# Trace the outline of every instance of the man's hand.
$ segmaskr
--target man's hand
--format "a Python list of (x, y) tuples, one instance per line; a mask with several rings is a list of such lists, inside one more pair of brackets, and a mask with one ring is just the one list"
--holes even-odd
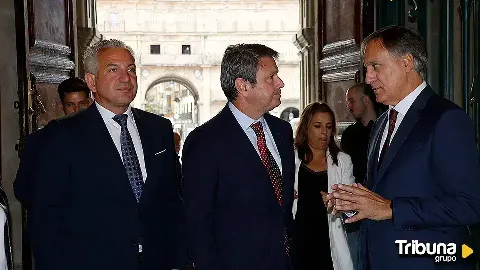
[(327, 209), (327, 212), (331, 214), (334, 209), (333, 200), (328, 199), (328, 194), (325, 192), (321, 191), (322, 198), (323, 202)]
[(355, 183), (351, 185), (337, 184), (332, 186), (332, 192), (327, 197), (328, 200), (334, 200), (334, 209), (332, 213), (337, 212), (358, 211), (358, 214), (345, 220), (345, 223), (352, 223), (363, 219), (380, 220), (392, 219), (392, 210), (390, 207), (390, 201), (373, 192), (372, 192), (360, 184)]

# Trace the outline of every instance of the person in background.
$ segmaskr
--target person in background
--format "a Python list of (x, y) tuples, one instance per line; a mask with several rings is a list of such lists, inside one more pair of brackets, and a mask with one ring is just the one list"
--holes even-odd
[(175, 150), (178, 156), (180, 154), (181, 146), (181, 137), (179, 133), (175, 132), (174, 133), (174, 140)]
[(363, 183), (365, 179), (367, 162), (367, 150), (372, 126), (377, 118), (377, 114), (375, 108), (375, 96), (370, 85), (363, 83), (358, 83), (349, 88), (346, 94), (346, 100), (348, 108), (352, 116), (356, 121), (355, 123), (347, 127), (342, 134), (341, 139), (341, 149), (351, 157), (353, 165), (353, 174), (357, 183)]
[(335, 141), (336, 127), (335, 114), (326, 103), (315, 102), (310, 104), (303, 110), (295, 138), (296, 157), (295, 176), (295, 198), (292, 210), (295, 221), (295, 239), (297, 256), (298, 270), (318, 269), (327, 270), (349, 270), (353, 269), (346, 233), (343, 229), (341, 215), (331, 215), (332, 205), (328, 205), (327, 193), (331, 192), (331, 186), (338, 183), (351, 184), (355, 181), (352, 174), (353, 167), (350, 157), (340, 150)]
[(228, 46), (222, 59), (220, 81), (228, 102), (221, 112), (209, 121), (193, 130), (186, 139), (183, 150), (183, 196), (193, 258), (197, 270), (292, 270), (291, 243), (291, 236), (293, 232), (292, 207), (293, 198), (294, 166), (293, 133), (289, 123), (266, 113), (280, 105), (281, 91), (284, 85), (278, 74), (278, 68), (276, 64), (277, 52), (269, 47), (259, 44), (239, 44)]
[[(357, 83), (349, 88), (346, 94), (346, 98), (347, 106), (352, 116), (357, 122), (347, 127), (342, 134), (341, 139), (341, 149), (351, 157), (353, 165), (353, 174), (356, 183), (362, 183), (365, 179), (367, 164), (367, 152), (371, 129), (377, 117), (377, 109), (379, 106), (376, 105), (375, 96), (371, 87), (365, 83)], [(360, 223), (354, 223), (352, 224), (345, 224), (345, 228), (347, 232), (349, 245), (352, 256), (352, 260), (354, 264), (354, 269), (357, 269), (358, 247)]]
[(74, 78), (69, 78), (60, 83), (57, 89), (62, 105), (63, 110), (66, 115), (85, 109), (92, 104), (93, 100), (90, 96), (90, 90), (84, 80), (76, 77), (72, 77)]
[[(360, 234), (359, 269), (388, 270), (473, 270), (472, 261), (457, 257), (456, 261), (443, 263), (435, 261), (435, 256), (417, 256), (404, 254), (411, 243), (434, 246), (438, 243), (454, 243), (458, 251), (469, 238), (469, 226), (480, 222), (480, 168), (473, 124), (466, 112), (452, 102), (436, 94), (426, 81), (428, 62), (426, 46), (420, 35), (410, 28), (399, 26), (390, 26), (372, 33), (362, 43), (361, 50), (366, 70), (366, 81), (374, 90), (377, 101), (389, 106), (389, 110), (378, 118), (373, 127), (368, 152), (366, 184), (334, 185), (332, 193), (327, 197), (335, 204), (335, 211), (357, 211), (357, 214), (344, 221), (350, 223), (362, 220)], [(403, 243), (395, 242), (403, 239)]]

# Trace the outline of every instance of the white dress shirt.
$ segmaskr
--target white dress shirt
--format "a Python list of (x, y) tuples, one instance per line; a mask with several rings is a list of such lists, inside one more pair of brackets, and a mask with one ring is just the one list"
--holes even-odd
[[(394, 106), (388, 106), (391, 110), (392, 108), (398, 112), (394, 130), (389, 141), (392, 142), (395, 135), (400, 125), (411, 106), (419, 95), (427, 85), (424, 80), (416, 89), (409, 94), (396, 105)], [(383, 132), (380, 146), (378, 151), (381, 151), (384, 143), (385, 143), (388, 132), (390, 110), (389, 111), (387, 117), (386, 125)], [(381, 157), (378, 155), (378, 159)]]
[[(127, 127), (133, 142), (135, 149), (139, 162), (144, 183), (146, 181), (147, 175), (142, 144), (132, 111), (130, 105), (125, 113), (128, 115), (127, 122)], [(120, 140), (121, 132), (121, 127), (113, 118), (115, 114), (102, 106), (99, 103), (95, 102), (96, 106), (102, 117), (105, 124), (122, 160), (123, 160), (121, 148), (121, 138)]]
[(272, 135), (267, 123), (262, 115), (257, 121), (251, 118), (239, 110), (229, 101), (228, 105), (234, 116), (241, 127), (249, 139), (256, 150), (260, 158), (260, 153), (258, 149), (257, 142), (257, 137), (254, 131), (250, 126), (254, 123), (260, 121), (262, 124), (265, 135), (266, 143), (267, 147), (271, 153), (275, 160), (281, 172), (282, 170), (281, 159), (279, 153)]

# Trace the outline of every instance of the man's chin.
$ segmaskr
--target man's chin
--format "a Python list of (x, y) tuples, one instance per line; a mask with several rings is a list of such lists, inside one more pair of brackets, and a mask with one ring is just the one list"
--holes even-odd
[(281, 103), (281, 102), (279, 99), (278, 102), (272, 102), (271, 106), (268, 108), (268, 111), (270, 111), (274, 109), (280, 105)]

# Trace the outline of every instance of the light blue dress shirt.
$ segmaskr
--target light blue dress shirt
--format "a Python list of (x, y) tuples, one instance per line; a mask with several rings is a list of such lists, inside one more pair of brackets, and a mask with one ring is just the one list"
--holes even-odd
[(262, 123), (263, 129), (265, 134), (266, 142), (268, 148), (275, 160), (282, 173), (281, 159), (273, 137), (268, 125), (263, 116), (257, 120), (253, 119), (246, 115), (235, 107), (230, 101), (228, 104), (229, 108), (232, 112), (237, 121), (249, 139), (256, 150), (260, 158), (260, 153), (258, 149), (257, 143), (257, 139), (256, 135), (254, 131), (251, 127), (252, 124), (259, 121)]

